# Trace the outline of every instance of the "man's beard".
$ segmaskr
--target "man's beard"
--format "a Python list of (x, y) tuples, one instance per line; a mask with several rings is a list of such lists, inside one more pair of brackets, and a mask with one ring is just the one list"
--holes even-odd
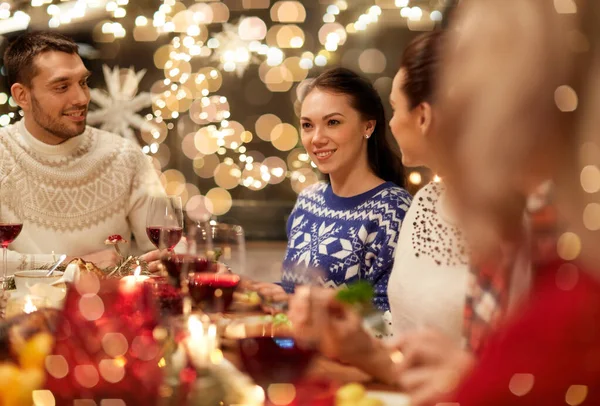
[[(73, 123), (77, 125), (70, 127), (61, 122), (62, 115), (60, 118), (54, 118), (47, 114), (34, 96), (32, 94), (32, 115), (35, 123), (49, 133), (65, 141), (82, 134), (85, 130), (86, 126), (86, 121), (79, 123)], [(83, 106), (84, 111), (88, 109)]]

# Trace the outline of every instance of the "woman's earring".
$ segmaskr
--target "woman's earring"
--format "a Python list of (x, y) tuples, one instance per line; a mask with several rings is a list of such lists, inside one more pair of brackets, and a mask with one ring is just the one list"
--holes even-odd
[(370, 139), (368, 138), (372, 135), (368, 133), (366, 135), (365, 133), (365, 138), (368, 139)]

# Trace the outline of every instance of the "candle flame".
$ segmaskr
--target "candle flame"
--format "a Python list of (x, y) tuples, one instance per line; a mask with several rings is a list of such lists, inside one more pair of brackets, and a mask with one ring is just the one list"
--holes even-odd
[(28, 296), (26, 296), (25, 300), (25, 304), (23, 310), (25, 313), (29, 314), (33, 312), (37, 311), (37, 307), (33, 304), (30, 297)]
[(197, 339), (202, 338), (204, 333), (204, 327), (202, 321), (197, 318), (199, 317), (194, 316), (190, 316), (188, 320), (188, 329), (192, 338)]
[(140, 276), (141, 272), (141, 266), (137, 266), (134, 271), (133, 276), (136, 278)]

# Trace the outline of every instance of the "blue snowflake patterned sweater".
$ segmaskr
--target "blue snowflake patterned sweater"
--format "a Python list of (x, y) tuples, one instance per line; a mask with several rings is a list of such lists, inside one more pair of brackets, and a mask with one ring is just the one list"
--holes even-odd
[(411, 195), (406, 191), (389, 181), (377, 187), (359, 195), (347, 198), (335, 195), (329, 183), (320, 183), (310, 186), (301, 192), (287, 223), (288, 246), (284, 260), (281, 286), (289, 293), (293, 292), (296, 285), (307, 283), (305, 269), (318, 269), (323, 273), (320, 278), (323, 285), (329, 287), (341, 287), (358, 280), (367, 280), (373, 285), (375, 291), (374, 304), (379, 310), (389, 311), (387, 286), (393, 263), (395, 249), (402, 222), (411, 202)]

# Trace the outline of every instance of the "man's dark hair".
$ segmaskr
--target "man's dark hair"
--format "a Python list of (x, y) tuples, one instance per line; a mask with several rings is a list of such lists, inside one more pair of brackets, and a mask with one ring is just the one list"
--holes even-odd
[(45, 52), (54, 51), (58, 51), (70, 54), (76, 54), (78, 51), (78, 46), (73, 40), (63, 35), (53, 32), (32, 32), (20, 36), (10, 43), (4, 54), (4, 65), (10, 88), (15, 83), (20, 83), (27, 86), (31, 86), (32, 79), (36, 74), (36, 67), (34, 63), (35, 57)]

